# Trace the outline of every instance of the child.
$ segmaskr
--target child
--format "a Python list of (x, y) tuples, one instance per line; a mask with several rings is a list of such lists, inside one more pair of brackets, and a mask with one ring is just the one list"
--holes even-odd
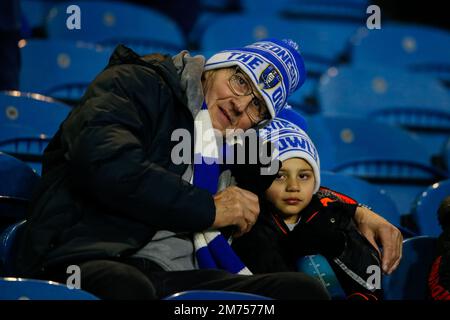
[(438, 239), (437, 253), (437, 257), (434, 262), (429, 277), (428, 282), (432, 300), (450, 300), (450, 196), (447, 196), (442, 202), (438, 210), (438, 219), (443, 231)]
[(380, 257), (377, 250), (358, 231), (353, 221), (357, 203), (347, 197), (340, 198), (335, 192), (320, 187), (320, 163), (317, 151), (307, 134), (295, 124), (286, 119), (275, 119), (269, 126), (261, 130), (263, 139), (277, 144), (278, 159), (283, 162), (277, 176), (269, 188), (260, 197), (261, 213), (255, 225), (250, 232), (233, 241), (233, 248), (252, 273), (265, 273), (297, 270), (296, 263), (302, 255), (321, 254), (327, 258), (348, 298), (359, 298), (367, 300), (381, 299), (382, 291), (379, 287), (380, 279), (374, 283), (367, 281), (372, 273), (368, 272), (368, 266), (375, 266), (381, 275)]

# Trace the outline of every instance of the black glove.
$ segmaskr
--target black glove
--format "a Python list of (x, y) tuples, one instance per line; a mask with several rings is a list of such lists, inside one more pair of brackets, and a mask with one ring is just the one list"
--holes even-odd
[[(250, 149), (250, 143), (244, 143), (244, 145), (236, 144), (234, 147), (234, 152), (235, 158), (234, 164), (230, 165), (229, 167), (239, 187), (252, 192), (259, 196), (264, 194), (264, 193), (271, 185), (283, 163), (278, 160), (274, 160), (269, 157), (270, 155), (265, 155), (262, 153), (272, 149), (272, 144), (268, 141), (266, 146), (263, 148), (258, 148)], [(256, 156), (250, 152), (257, 152)], [(245, 163), (238, 163), (238, 159)], [(268, 160), (271, 160), (268, 164)]]

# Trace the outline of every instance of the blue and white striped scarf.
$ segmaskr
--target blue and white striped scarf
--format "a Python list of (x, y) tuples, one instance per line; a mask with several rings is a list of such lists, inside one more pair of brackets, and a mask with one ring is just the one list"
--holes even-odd
[[(215, 136), (208, 110), (205, 101), (195, 119), (194, 146), (194, 171), (193, 184), (198, 187), (207, 190), (212, 194), (216, 194), (218, 187), (220, 171), (220, 165), (218, 164), (219, 154), (219, 148), (217, 140)], [(220, 269), (228, 271), (235, 274), (241, 274), (250, 275), (252, 274), (232, 249), (229, 242), (225, 238), (219, 230), (206, 230), (205, 231), (194, 234), (194, 244), (197, 262), (200, 269)]]

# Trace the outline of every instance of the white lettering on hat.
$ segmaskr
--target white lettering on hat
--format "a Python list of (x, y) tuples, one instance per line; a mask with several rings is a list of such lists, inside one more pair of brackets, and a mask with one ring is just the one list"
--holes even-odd
[(288, 137), (279, 138), (278, 143), (278, 149), (281, 154), (284, 150), (292, 148), (303, 151), (310, 155), (316, 162), (317, 160), (317, 152), (315, 148), (311, 146), (308, 140), (309, 139), (303, 138), (302, 137), (295, 135), (297, 136), (286, 136)]
[(275, 110), (276, 109), (281, 108), (281, 107), (284, 103), (282, 87), (280, 85), (272, 94), (271, 99), (273, 102)]
[(257, 57), (253, 57), (255, 58), (251, 60), (248, 64), (249, 67), (254, 70), (260, 65), (263, 63), (264, 63), (264, 61)]

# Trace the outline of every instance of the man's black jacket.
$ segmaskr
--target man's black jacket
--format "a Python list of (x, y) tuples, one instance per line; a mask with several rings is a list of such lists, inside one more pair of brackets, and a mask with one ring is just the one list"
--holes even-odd
[(193, 117), (187, 106), (185, 95), (180, 85), (179, 77), (170, 57), (141, 58), (125, 47), (119, 46), (113, 54), (107, 67), (100, 73), (87, 90), (79, 106), (75, 108), (63, 123), (45, 151), (42, 182), (35, 194), (25, 230), (20, 236), (16, 264), (22, 276), (35, 276), (47, 266), (75, 263), (90, 259), (111, 258), (130, 255), (149, 242), (157, 230), (170, 230), (175, 232), (200, 231), (212, 225), (215, 217), (215, 208), (212, 196), (206, 191), (194, 187), (180, 178), (188, 165), (175, 165), (171, 160), (172, 147), (179, 141), (171, 141), (171, 134), (176, 129), (183, 128), (193, 135)]

